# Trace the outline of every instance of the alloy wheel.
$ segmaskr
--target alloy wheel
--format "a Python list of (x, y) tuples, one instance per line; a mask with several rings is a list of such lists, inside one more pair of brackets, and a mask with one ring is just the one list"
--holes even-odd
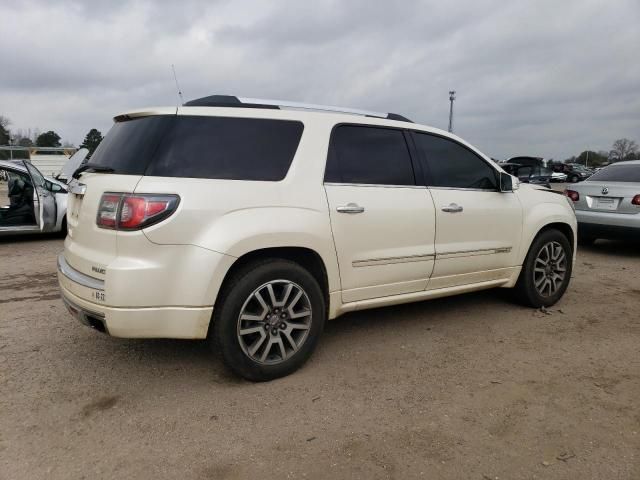
[(559, 290), (565, 280), (567, 263), (567, 257), (564, 249), (560, 243), (553, 241), (545, 244), (539, 251), (534, 262), (534, 269), (533, 273), (534, 279), (534, 285), (538, 293), (544, 297), (551, 297)]
[(302, 347), (308, 336), (312, 320), (312, 314), (311, 303), (307, 294), (302, 287), (288, 280), (273, 280), (258, 287), (249, 295), (241, 308), (237, 323), (237, 338), (244, 353), (253, 361), (260, 364), (272, 365), (281, 363), (291, 357)]

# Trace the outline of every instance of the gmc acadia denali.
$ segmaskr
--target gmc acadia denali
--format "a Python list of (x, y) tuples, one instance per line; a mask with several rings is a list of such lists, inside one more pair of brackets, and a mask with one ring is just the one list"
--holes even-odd
[(58, 277), (63, 298), (71, 314), (84, 323), (115, 337), (209, 339), (232, 372), (250, 380), (263, 381), (287, 375), (302, 365), (317, 345), (326, 321), (350, 311), (429, 299), (495, 287), (515, 288), (516, 297), (531, 307), (551, 306), (562, 297), (570, 280), (576, 244), (576, 220), (571, 200), (548, 190), (523, 185), (462, 139), (437, 129), (416, 124), (399, 115), (331, 107), (213, 95), (172, 108), (151, 108), (121, 114), (90, 160), (73, 174), (68, 203), (68, 232), (63, 253), (58, 257)]

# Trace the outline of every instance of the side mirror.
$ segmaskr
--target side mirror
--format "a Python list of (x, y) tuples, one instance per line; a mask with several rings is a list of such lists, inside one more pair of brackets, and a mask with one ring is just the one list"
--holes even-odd
[(58, 193), (63, 192), (64, 189), (59, 185), (52, 182), (47, 181), (47, 186), (49, 190), (53, 193)]
[(511, 192), (517, 190), (519, 187), (519, 183), (518, 179), (506, 173), (500, 172), (499, 176), (500, 190), (502, 192)]

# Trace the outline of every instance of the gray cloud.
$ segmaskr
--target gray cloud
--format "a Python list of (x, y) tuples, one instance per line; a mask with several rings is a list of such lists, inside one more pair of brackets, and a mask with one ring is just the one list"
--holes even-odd
[(79, 143), (90, 128), (108, 129), (112, 117), (120, 111), (141, 106), (174, 104), (176, 97), (170, 65), (175, 62), (183, 91), (188, 98), (220, 93), (345, 105), (405, 114), (416, 121), (443, 128), (447, 123), (449, 88), (458, 90), (454, 131), (495, 158), (527, 153), (562, 159), (585, 148), (608, 149), (615, 138), (626, 136), (640, 141), (640, 67), (636, 51), (640, 41), (640, 4), (635, 0), (617, 0), (605, 4), (597, 0), (506, 2), (496, 0), (447, 2), (406, 1), (400, 3), (338, 0), (249, 2), (183, 0), (90, 2), (70, 1), (0, 2), (3, 68), (0, 77), (0, 114), (12, 118), (14, 128), (55, 129), (66, 139)]

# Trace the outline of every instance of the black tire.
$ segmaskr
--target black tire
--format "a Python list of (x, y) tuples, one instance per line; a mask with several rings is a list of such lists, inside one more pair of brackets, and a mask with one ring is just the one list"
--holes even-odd
[[(327, 315), (324, 294), (316, 279), (307, 270), (297, 263), (283, 259), (266, 259), (247, 264), (238, 270), (226, 281), (214, 311), (213, 320), (213, 327), (210, 331), (210, 340), (215, 352), (220, 354), (226, 367), (236, 374), (248, 380), (258, 382), (267, 381), (288, 375), (300, 368), (312, 354), (322, 334)], [(244, 351), (239, 338), (239, 319), (243, 306), (259, 287), (277, 280), (285, 280), (293, 283), (302, 288), (308, 299), (311, 313), (308, 333), (297, 351), (289, 357), (277, 364), (263, 364), (253, 359)], [(267, 332), (267, 339), (271, 335)]]
[(66, 217), (67, 216), (63, 217), (61, 224), (61, 228), (60, 233), (59, 231), (61, 237), (66, 238), (68, 231), (67, 221)]
[(579, 177), (576, 175), (571, 175), (569, 178), (569, 182), (572, 183), (577, 183), (579, 181)]
[[(572, 263), (573, 253), (572, 246), (566, 236), (558, 230), (554, 229), (550, 229), (542, 232), (536, 237), (531, 246), (525, 260), (517, 283), (515, 287), (516, 298), (524, 305), (536, 308), (552, 306), (564, 295), (570, 281), (572, 270)], [(554, 294), (542, 295), (535, 286), (534, 279), (534, 265), (538, 256), (541, 252), (543, 248), (551, 242), (554, 242), (560, 245), (566, 257), (564, 277)]]

